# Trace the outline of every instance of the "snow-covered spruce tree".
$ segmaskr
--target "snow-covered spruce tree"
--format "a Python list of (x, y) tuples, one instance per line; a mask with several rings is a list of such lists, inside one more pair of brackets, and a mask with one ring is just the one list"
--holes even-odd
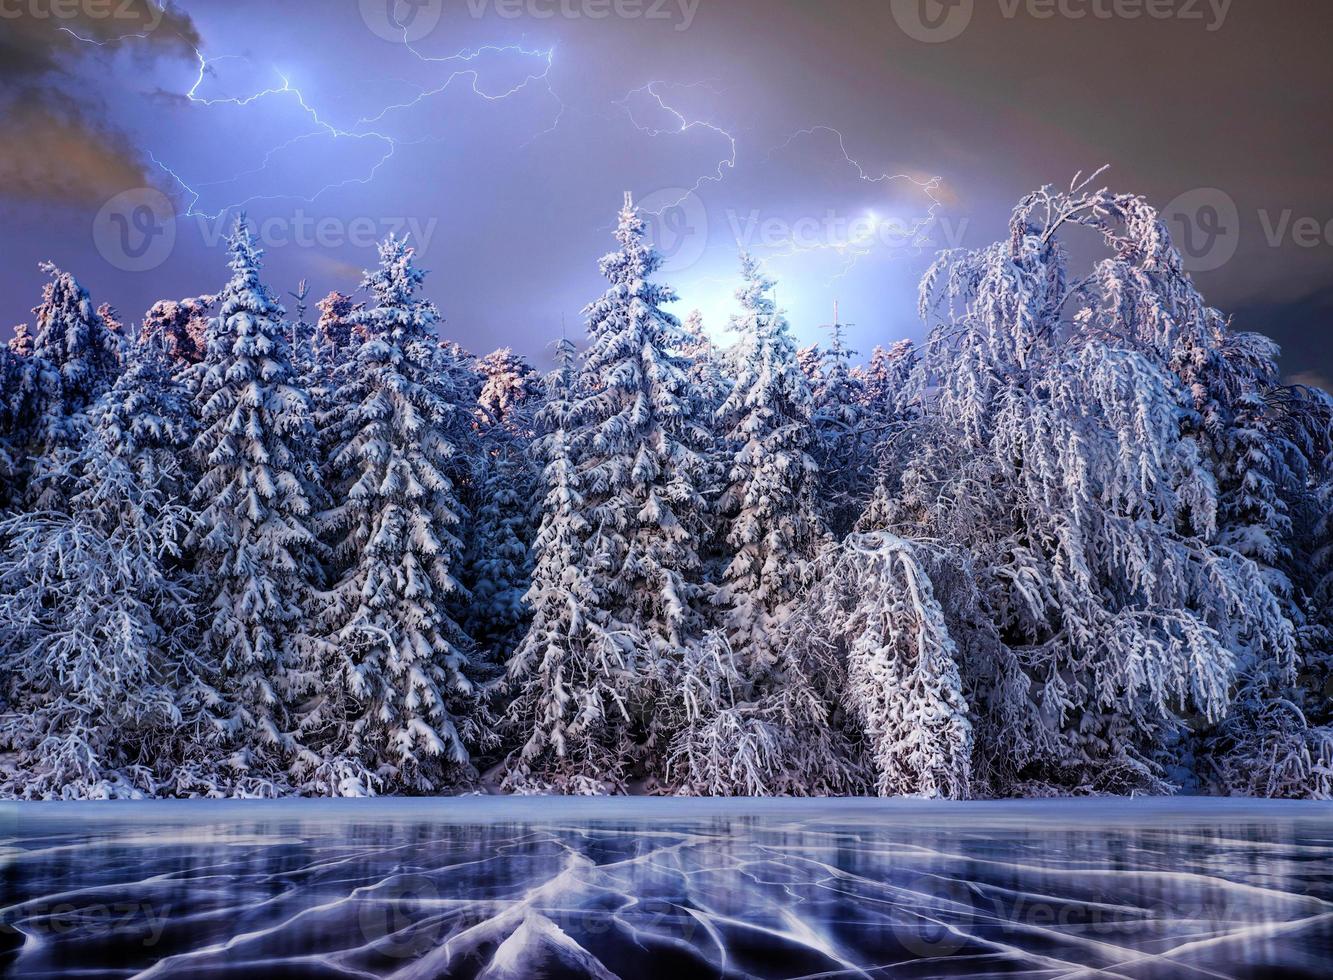
[(901, 451), (903, 439), (910, 438), (911, 423), (915, 415), (911, 380), (919, 362), (919, 352), (910, 340), (900, 340), (887, 349), (877, 345), (868, 363), (853, 368), (852, 375), (859, 384), (860, 408), (861, 451), (866, 454), (866, 465), (878, 474), (886, 456), (894, 457)]
[(16, 755), (0, 793), (29, 798), (108, 798), (187, 790), (197, 780), (191, 767), (207, 761), (214, 734), (210, 712), (218, 703), (207, 666), (195, 654), (193, 582), (176, 560), (191, 516), (182, 502), (181, 458), (190, 441), (190, 408), (161, 353), (143, 345), (129, 354), (127, 370), (92, 408), (90, 432), (82, 448), (62, 450), (53, 464), (73, 491), (67, 512), (29, 511), (0, 522), (0, 644), (9, 652), (5, 666), (7, 714), (0, 720), (0, 737)]
[(418, 295), (425, 273), (413, 263), (414, 251), (405, 240), (391, 236), (380, 245), (380, 264), (362, 284), (374, 298), (374, 307), (349, 316), (353, 327), (365, 333), (352, 362), (341, 369), (332, 469), (341, 479), (335, 490), (337, 504), (321, 517), (342, 571), (330, 602), (328, 628), (336, 650), (335, 675), (329, 677), (321, 717), (329, 739), (365, 766), (386, 791), (431, 793), (473, 777), (469, 748), (484, 746), (489, 740), (469, 659), (471, 643), (448, 613), (447, 602), (461, 588), (454, 577), (463, 545), (455, 535), (460, 509), (447, 469), (456, 451), (446, 432), (456, 411), (449, 382), (436, 372), (440, 347), (432, 328), (440, 317), (433, 303)]
[(542, 434), (534, 449), (545, 464), (543, 476), (545, 494), (540, 525), (534, 538), (532, 582), (524, 598), (533, 621), (509, 662), (501, 693), (510, 698), (502, 722), (507, 738), (518, 745), (504, 764), (504, 786), (515, 792), (553, 791), (581, 794), (624, 789), (630, 753), (626, 733), (639, 682), (630, 669), (630, 651), (613, 629), (608, 629), (585, 550), (590, 533), (580, 475), (569, 433), (574, 417), (575, 347), (563, 339), (557, 351), (557, 368), (546, 380), (546, 399), (537, 419)]
[(1233, 708), (1223, 723), (1204, 732), (1201, 755), (1209, 770), (1202, 775), (1212, 789), (1262, 796), (1333, 796), (1333, 739), (1327, 685), (1333, 663), (1329, 608), (1311, 571), (1319, 566), (1320, 521), (1326, 506), (1317, 493), (1328, 464), (1333, 401), (1325, 393), (1279, 383), (1275, 346), (1264, 337), (1226, 333), (1213, 351), (1212, 370), (1197, 375), (1191, 391), (1207, 393), (1199, 429), (1219, 484), (1218, 540), (1257, 563), (1296, 631), (1297, 684), (1280, 658), (1241, 659)]
[(541, 399), (542, 391), (541, 380), (536, 371), (525, 359), (507, 347), (493, 352), (480, 360), (477, 367), (483, 378), (483, 385), (477, 399), (477, 420), (483, 428), (502, 428), (519, 437), (532, 437), (535, 422), (533, 418)]
[(812, 390), (812, 422), (816, 438), (812, 453), (819, 467), (818, 498), (825, 523), (836, 538), (840, 539), (848, 533), (868, 503), (874, 487), (873, 454), (865, 442), (875, 434), (862, 431), (868, 420), (863, 408), (864, 396), (861, 379), (853, 372), (851, 362), (856, 353), (847, 347), (844, 324), (838, 322), (835, 309), (834, 323), (830, 325), (831, 341), (822, 352), (821, 363)]
[[(699, 481), (706, 502), (712, 509), (725, 483), (730, 461), (727, 443), (720, 438), (715, 428), (716, 413), (731, 392), (733, 383), (724, 367), (726, 352), (719, 350), (705, 331), (702, 313), (696, 309), (689, 314), (683, 326), (686, 339), (680, 351), (689, 363), (689, 373), (697, 405), (700, 425), (708, 431), (709, 439), (703, 451), (705, 466)], [(721, 522), (709, 521), (700, 536), (699, 550), (703, 564), (702, 576), (705, 582), (717, 582), (728, 561), (725, 526)]]
[(364, 310), (364, 304), (356, 302), (352, 296), (336, 291), (332, 291), (316, 304), (319, 313), (314, 332), (314, 343), (317, 359), (326, 369), (331, 370), (349, 359), (352, 350), (364, 337), (364, 331), (354, 325), (353, 319)]
[(42, 304), (34, 309), (36, 331), (22, 344), (34, 365), (49, 365), (53, 370), (37, 370), (31, 377), (37, 384), (30, 407), (34, 417), (23, 449), (24, 469), (36, 494), (29, 493), (29, 506), (63, 510), (67, 503), (64, 481), (49, 477), (58, 454), (80, 445), (87, 434), (87, 411), (112, 384), (120, 368), (121, 342), (92, 304), (88, 294), (73, 276), (46, 262), (40, 267), (52, 279), (44, 287)]
[(524, 631), (528, 613), (522, 599), (530, 584), (529, 548), (535, 531), (535, 514), (539, 501), (540, 469), (531, 458), (535, 411), (541, 396), (540, 378), (526, 361), (505, 348), (483, 358), (478, 366), (485, 378), (476, 412), (469, 508), (472, 514), (464, 558), (463, 581), (470, 595), (463, 626), (485, 656), (498, 666), (506, 663)]
[(42, 393), (59, 387), (59, 377), (54, 365), (28, 354), (13, 353), (10, 347), (0, 348), (0, 511), (17, 503), (23, 494), (24, 459), (34, 435)]
[(720, 353), (706, 332), (701, 311), (696, 309), (690, 313), (683, 325), (685, 341), (680, 352), (689, 360), (689, 372), (703, 419), (708, 423), (731, 391), (732, 383), (723, 370)]
[(972, 795), (973, 732), (959, 666), (959, 652), (917, 546), (896, 536), (880, 532), (852, 535), (826, 557), (818, 583), (795, 616), (790, 630), (793, 649), (837, 665), (823, 680), (849, 715), (848, 725), (863, 744), (875, 791), (882, 796), (914, 795), (960, 799)]
[(737, 292), (743, 312), (732, 319), (732, 328), (739, 333), (741, 350), (735, 387), (718, 411), (717, 420), (731, 451), (727, 482), (719, 507), (726, 521), (730, 558), (714, 601), (724, 609), (728, 639), (748, 669), (764, 667), (775, 661), (778, 643), (776, 635), (811, 581), (811, 566), (828, 541), (814, 501), (819, 471), (811, 452), (814, 443), (811, 388), (796, 359), (796, 349), (785, 317), (778, 311), (770, 294), (773, 285), (750, 255), (742, 255), (743, 286)]
[[(1161, 308), (1184, 280), (1163, 275), (1180, 266), (1173, 249), (1153, 249), (1166, 231), (1141, 199), (1079, 187), (1065, 194), (1048, 189), (1026, 198), (1013, 215), (1011, 240), (974, 252), (944, 252), (922, 282), (922, 316), (937, 316), (918, 374), (922, 434), (891, 488), (888, 526), (899, 535), (927, 538), (974, 558), (979, 602), (1026, 675), (1042, 729), (1026, 739), (1032, 751), (1020, 775), (1070, 789), (1122, 790), (1162, 786), (1156, 759), (1190, 712), (1214, 720), (1226, 713), (1236, 662), (1251, 659), (1292, 663), (1293, 629), (1257, 566), (1233, 549), (1215, 543), (1216, 483), (1201, 461), (1198, 443), (1183, 432), (1181, 383), (1132, 333), (1131, 311)], [(1072, 285), (1060, 233), (1079, 226), (1098, 231), (1114, 254)]]
[(229, 243), (231, 278), (218, 298), (218, 316), (210, 322), (205, 358), (192, 369), (195, 413), (200, 428), (191, 453), (198, 479), (190, 494), (197, 511), (188, 541), (200, 576), (206, 622), (203, 647), (221, 666), (221, 687), (228, 704), (227, 736), (234, 749), (213, 791), (239, 795), (278, 793), (300, 769), (299, 709), (326, 681), (320, 675), (321, 648), (310, 622), (312, 595), (321, 580), (320, 545), (312, 527), (323, 498), (313, 454), (315, 439), (309, 396), (293, 373), (283, 310), (260, 280), (260, 251), (244, 218), (240, 218)]
[(698, 631), (699, 561), (698, 542), (706, 507), (699, 488), (708, 433), (699, 423), (688, 374), (689, 364), (679, 353), (686, 339), (677, 320), (660, 307), (676, 298), (671, 288), (651, 281), (663, 258), (644, 241), (644, 223), (628, 195), (615, 235), (621, 249), (602, 258), (599, 268), (611, 284), (604, 296), (584, 310), (589, 322), (589, 345), (580, 374), (572, 442), (580, 463), (587, 537), (583, 550), (597, 613), (604, 617), (604, 627), (622, 646), (631, 688), (625, 695), (635, 701), (636, 736), (647, 759), (654, 758), (659, 725), (651, 708), (655, 688)]

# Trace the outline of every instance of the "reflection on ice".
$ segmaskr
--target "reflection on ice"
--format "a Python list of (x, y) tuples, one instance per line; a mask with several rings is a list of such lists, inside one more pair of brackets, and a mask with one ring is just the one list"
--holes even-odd
[(3, 811), (4, 886), (0, 962), (13, 975), (152, 976), (644, 977), (947, 976), (1193, 976), (1325, 975), (1333, 950), (1333, 810), (1319, 805), (1219, 801), (1059, 801), (953, 805), (868, 801), (561, 800), (469, 798), (425, 801), (28, 805)]

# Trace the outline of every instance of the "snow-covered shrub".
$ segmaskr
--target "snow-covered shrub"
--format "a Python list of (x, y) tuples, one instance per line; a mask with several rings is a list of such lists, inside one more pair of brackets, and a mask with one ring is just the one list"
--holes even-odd
[(970, 797), (973, 732), (958, 663), (958, 652), (928, 574), (911, 542), (883, 532), (851, 535), (824, 560), (819, 582), (804, 602), (790, 636), (798, 656), (810, 656), (822, 649), (842, 666), (831, 689), (847, 711), (850, 726), (861, 739), (873, 772), (874, 789), (881, 796), (914, 795), (960, 799)]
[(803, 676), (793, 670), (772, 671), (764, 676), (765, 684), (754, 684), (743, 675), (735, 655), (722, 632), (713, 632), (688, 651), (672, 684), (675, 703), (661, 708), (670, 711), (675, 732), (664, 757), (663, 786), (676, 795), (753, 797), (827, 795), (848, 791), (855, 779), (846, 749), (830, 727), (824, 707)]

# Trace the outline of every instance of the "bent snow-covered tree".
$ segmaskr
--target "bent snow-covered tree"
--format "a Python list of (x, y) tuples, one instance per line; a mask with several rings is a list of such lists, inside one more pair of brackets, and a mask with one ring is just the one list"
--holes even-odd
[[(1179, 380), (1132, 335), (1121, 311), (1160, 307), (1176, 286), (1180, 260), (1165, 265), (1152, 243), (1166, 236), (1156, 216), (1140, 199), (1077, 187), (1067, 194), (1046, 190), (1027, 199), (1015, 212), (1010, 240), (973, 252), (944, 252), (922, 283), (922, 315), (937, 318), (916, 376), (921, 431), (912, 455), (891, 481), (888, 527), (903, 536), (926, 536), (975, 559), (979, 605), (1022, 666), (1040, 727), (1027, 736), (1013, 776), (1074, 788), (1114, 790), (1160, 785), (1162, 750), (1192, 715), (1214, 720), (1226, 713), (1237, 660), (1252, 657), (1290, 664), (1293, 630), (1253, 562), (1215, 541), (1216, 484), (1182, 425), (1183, 392)], [(1061, 235), (1081, 226), (1099, 232), (1114, 255), (1072, 283)]]
[(960, 655), (925, 565), (913, 544), (888, 533), (853, 534), (825, 558), (819, 581), (791, 626), (792, 649), (802, 658), (834, 659), (832, 691), (848, 711), (854, 736), (864, 744), (875, 791), (882, 796), (914, 795), (960, 799), (972, 795), (971, 776), (973, 733), (959, 665)]

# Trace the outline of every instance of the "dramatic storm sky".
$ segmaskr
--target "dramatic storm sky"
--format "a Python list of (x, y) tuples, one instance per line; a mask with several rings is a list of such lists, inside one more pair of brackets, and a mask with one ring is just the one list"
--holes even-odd
[(1333, 180), (1330, 171), (1333, 5), (1302, 0), (433, 0), (396, 6), (409, 40), (389, 26), (394, 0), (199, 0), (163, 13), (142, 0), (0, 0), (0, 331), (29, 318), (43, 279), (37, 262), (52, 259), (133, 320), (154, 300), (216, 291), (227, 276), (219, 237), (242, 206), (261, 228), (270, 284), (284, 295), (308, 277), (313, 299), (336, 287), (350, 292), (375, 256), (370, 242), (391, 229), (414, 233), (449, 335), (479, 353), (507, 344), (536, 357), (603, 287), (596, 268), (624, 190), (649, 207), (684, 314), (697, 305), (720, 338), (732, 305), (738, 240), (766, 260), (803, 342), (817, 340), (836, 298), (858, 349), (920, 333), (914, 287), (937, 247), (982, 245), (1002, 235), (1010, 208), (1026, 191), (1109, 163), (1104, 182), (1167, 206), (1210, 300), (1283, 343), (1290, 376), (1333, 377), (1326, 332), (1333, 307)]

